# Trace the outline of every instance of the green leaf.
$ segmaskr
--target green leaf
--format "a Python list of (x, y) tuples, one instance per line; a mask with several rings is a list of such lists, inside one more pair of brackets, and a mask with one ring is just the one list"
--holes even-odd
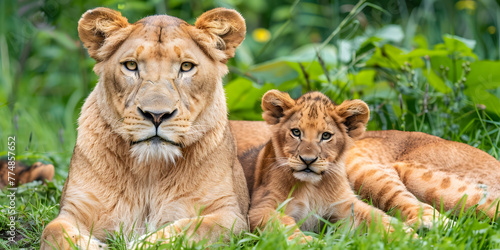
[(475, 59), (477, 59), (477, 55), (474, 54), (472, 50), (475, 45), (475, 41), (463, 38), (456, 36), (446, 34), (444, 35), (443, 36), (444, 44), (439, 44), (435, 46), (436, 51), (437, 50), (446, 50), (450, 52), (450, 56), (453, 53), (458, 52), (460, 57), (471, 57)]
[(426, 37), (423, 35), (419, 34), (415, 36), (413, 40), (414, 46), (417, 48), (423, 49), (427, 49), (428, 47), (428, 43)]
[(428, 69), (430, 70), (423, 70), (422, 72), (423, 74), (427, 79), (430, 85), (432, 86), (438, 91), (442, 93), (449, 93), (453, 90), (451, 88), (446, 85), (444, 80), (436, 74), (434, 70), (432, 69)]
[(478, 61), (470, 64), (470, 72), (467, 76), (465, 84), (468, 87), (472, 88), (475, 86), (481, 86), (486, 89), (491, 89), (500, 87), (500, 61)]
[[(290, 56), (283, 57), (278, 60), (293, 62), (311, 62), (317, 60), (317, 56), (319, 44), (309, 44), (301, 47), (293, 51)], [(335, 65), (337, 62), (337, 49), (331, 45), (326, 45), (319, 53), (319, 54), (325, 63), (328, 64)]]
[(249, 80), (245, 78), (240, 77), (228, 83), (225, 87), (227, 99), (228, 107), (230, 114), (230, 119), (237, 120), (261, 120), (261, 114), (262, 112), (260, 107), (261, 99), (265, 92), (276, 87), (272, 84), (264, 84), (262, 87), (256, 86)]
[(361, 70), (358, 74), (354, 75), (353, 82), (354, 85), (360, 85), (373, 86), (374, 84), (374, 79), (376, 75), (376, 71), (371, 69), (366, 69), (368, 70)]
[(432, 50), (419, 48), (417, 49), (416, 49), (407, 54), (408, 57), (422, 57), (427, 56), (431, 57), (436, 56), (447, 56), (448, 54), (448, 52), (444, 50)]
[(466, 79), (464, 93), (471, 98), (474, 103), (478, 104), (482, 104), (486, 106), (486, 110), (500, 114), (500, 96), (494, 94), (500, 87), (500, 65), (500, 61), (476, 61), (469, 66), (471, 70)]
[[(443, 36), (444, 42), (445, 40), (445, 45), (452, 45), (457, 46), (458, 44), (458, 48), (460, 48), (460, 50), (467, 50), (461, 47), (464, 45), (470, 50), (474, 49), (476, 42), (475, 40), (468, 39), (461, 37), (453, 35), (448, 34), (444, 34)], [(456, 43), (456, 41), (458, 41), (461, 43)], [(454, 49), (457, 50), (459, 50), (458, 49)]]
[(262, 64), (256, 66), (251, 68), (248, 72), (249, 73), (263, 82), (267, 81), (268, 82), (272, 82), (278, 85), (281, 83), (297, 78), (300, 74), (289, 66), (287, 61), (276, 60), (278, 61), (273, 61)]
[(375, 66), (387, 68), (398, 69), (406, 62), (406, 58), (404, 55), (404, 51), (392, 45), (386, 44), (380, 48), (376, 48), (376, 49), (373, 55), (366, 63), (367, 66)]
[[(312, 62), (302, 63), (302, 65), (308, 76), (309, 80), (322, 80), (325, 73), (320, 63), (316, 61), (317, 62)], [(304, 74), (301, 69), (299, 63), (292, 62), (288, 62), (288, 65), (297, 72), (299, 73), (299, 79), (306, 81), (305, 80)]]
[(420, 68), (425, 65), (421, 57), (422, 56), (426, 55), (425, 51), (419, 52), (414, 53), (416, 54), (406, 53), (401, 49), (389, 44), (384, 44), (381, 48), (377, 48), (373, 56), (367, 61), (366, 66), (375, 66), (395, 69), (399, 69), (403, 66), (408, 62), (412, 68)]
[(392, 24), (391, 25), (387, 25), (380, 29), (376, 31), (372, 36), (377, 37), (390, 42), (398, 43), (402, 41), (404, 36), (404, 33), (400, 25), (396, 25)]
[(486, 89), (481, 86), (478, 86), (474, 88), (469, 88), (464, 90), (464, 94), (465, 94), (470, 97), (474, 104), (481, 104), (485, 106), (486, 106), (486, 110), (494, 113), (498, 115), (500, 115), (500, 101), (499, 97), (491, 93)]

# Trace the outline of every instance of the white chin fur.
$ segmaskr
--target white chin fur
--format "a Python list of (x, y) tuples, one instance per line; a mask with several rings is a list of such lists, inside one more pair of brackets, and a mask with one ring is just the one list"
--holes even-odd
[(293, 176), (299, 180), (306, 182), (313, 183), (313, 184), (318, 182), (321, 181), (322, 177), (323, 176), (313, 173), (299, 172), (295, 172), (294, 171)]
[(136, 160), (138, 164), (145, 163), (149, 163), (161, 161), (164, 161), (168, 163), (175, 164), (175, 161), (180, 157), (182, 157), (182, 153), (179, 147), (164, 142), (158, 143), (143, 142), (132, 146), (131, 150), (131, 154)]

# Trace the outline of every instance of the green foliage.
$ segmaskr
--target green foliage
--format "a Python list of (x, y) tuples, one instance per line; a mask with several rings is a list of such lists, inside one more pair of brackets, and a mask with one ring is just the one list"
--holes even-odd
[(8, 245), (6, 232), (10, 230), (9, 221), (9, 217), (13, 215), (16, 219), (15, 222), (17, 247), (33, 247), (37, 246), (39, 249), (41, 234), (46, 225), (58, 214), (59, 206), (58, 204), (60, 199), (63, 186), (61, 181), (48, 182), (47, 185), (43, 185), (38, 181), (20, 186), (16, 191), (15, 198), (15, 215), (8, 214), (10, 199), (7, 195), (11, 192), (6, 189), (2, 191), (0, 198), (0, 212), (3, 216), (0, 216), (0, 230), (1, 234), (0, 243), (0, 248), (5, 249), (12, 247)]
[[(36, 182), (18, 188), (16, 206), (19, 241), (16, 246), (7, 245), (5, 232), (8, 222), (6, 215), (8, 200), (5, 189), (0, 197), (0, 248), (38, 248), (42, 229), (58, 212), (58, 204), (76, 137), (76, 123), (82, 103), (97, 82), (97, 76), (91, 71), (94, 64), (80, 44), (77, 33), (77, 21), (85, 10), (100, 6), (118, 9), (133, 23), (146, 15), (167, 13), (192, 23), (203, 11), (220, 6), (238, 9), (247, 21), (247, 37), (229, 64), (230, 71), (225, 84), (231, 119), (261, 120), (260, 98), (267, 90), (276, 89), (289, 92), (293, 98), (313, 89), (323, 92), (339, 103), (346, 99), (360, 98), (369, 104), (371, 111), (370, 129), (395, 129), (424, 132), (475, 146), (498, 158), (500, 153), (500, 53), (498, 29), (500, 17), (499, 4), (494, 1), (435, 1), (431, 0), (399, 1), (373, 0), (352, 5), (352, 1), (256, 0), (249, 1), (235, 0), (202, 1), (188, 0), (105, 1), (89, 0), (27, 0), (23, 1), (0, 1), (0, 118), (0, 157), (7, 155), (7, 136), (16, 136), (16, 159), (32, 162), (41, 160), (53, 163), (56, 168), (56, 180), (46, 186)], [(500, 231), (497, 225), (468, 211), (457, 217), (455, 225), (441, 225), (421, 234), (420, 239), (413, 239), (399, 230), (390, 241), (382, 233), (372, 230), (365, 234), (350, 231), (343, 223), (328, 224), (320, 234), (307, 233), (318, 239), (309, 246), (287, 242), (285, 229), (248, 232), (232, 237), (229, 243), (216, 243), (212, 248), (245, 249), (294, 249), (298, 248), (375, 249), (397, 248), (408, 249), (491, 249), (500, 247)], [(127, 236), (120, 232), (110, 233), (108, 243), (115, 249), (124, 249)], [(206, 244), (189, 245), (186, 239), (180, 238), (167, 247), (206, 248)]]
[[(240, 83), (241, 78), (228, 82), (229, 104), (244, 98), (245, 109), (231, 109), (230, 118), (238, 119), (248, 117), (252, 119), (260, 114), (260, 99), (248, 98), (254, 93), (264, 92), (271, 87), (290, 92), (295, 98), (314, 89), (325, 93), (338, 103), (346, 99), (360, 98), (369, 103), (372, 113), (369, 129), (396, 129), (427, 132), (448, 139), (456, 140), (471, 144), (489, 152), (497, 158), (499, 153), (498, 128), (497, 120), (500, 116), (500, 84), (497, 71), (500, 61), (480, 60), (474, 51), (476, 41), (454, 35), (444, 34), (441, 42), (434, 45), (432, 49), (427, 47), (429, 43), (423, 35), (415, 37), (413, 49), (409, 50), (399, 45), (404, 36), (401, 26), (391, 24), (370, 34), (366, 34), (347, 39), (336, 39), (337, 46), (322, 44), (309, 44), (286, 55), (251, 67), (240, 75), (254, 82), (253, 88), (248, 89), (249, 83), (245, 85), (245, 91), (236, 92), (234, 85)], [(332, 35), (346, 33), (355, 21), (348, 15)], [(351, 13), (357, 12), (365, 6), (358, 3), (358, 9), (352, 8)]]

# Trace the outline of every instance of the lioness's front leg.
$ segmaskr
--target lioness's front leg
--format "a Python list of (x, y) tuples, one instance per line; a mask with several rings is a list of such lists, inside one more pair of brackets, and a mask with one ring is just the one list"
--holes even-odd
[(187, 218), (178, 220), (166, 227), (152, 234), (146, 238), (145, 242), (155, 243), (161, 240), (166, 243), (174, 237), (182, 233), (182, 234), (187, 236), (189, 240), (200, 241), (198, 240), (207, 239), (211, 242), (215, 242), (222, 238), (226, 240), (230, 237), (231, 231), (238, 232), (248, 229), (245, 216), (238, 212), (232, 211), (228, 209), (222, 209), (211, 214), (201, 216), (194, 218)]
[(75, 222), (76, 220), (70, 216), (63, 216), (59, 215), (56, 219), (49, 223), (42, 233), (41, 242), (41, 250), (56, 249), (73, 249), (71, 245), (85, 249), (93, 250), (96, 249), (104, 249), (107, 245), (101, 242), (94, 237), (90, 237), (90, 232), (77, 227)]

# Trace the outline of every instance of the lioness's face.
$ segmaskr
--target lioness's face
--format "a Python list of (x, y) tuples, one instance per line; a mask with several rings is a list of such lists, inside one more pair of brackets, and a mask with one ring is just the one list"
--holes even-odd
[(180, 149), (187, 145), (202, 133), (195, 127), (195, 123), (202, 110), (211, 102), (217, 86), (226, 70), (222, 63), (214, 63), (198, 46), (189, 36), (179, 23), (183, 22), (173, 18), (166, 18), (150, 17), (143, 20), (143, 28), (134, 30), (131, 35), (109, 61), (116, 66), (109, 71), (115, 81), (113, 88), (120, 93), (116, 109), (122, 118), (122, 133), (132, 144), (132, 152), (139, 157), (144, 156), (158, 157), (154, 154), (167, 154), (169, 158), (181, 155)]
[[(342, 110), (344, 104), (337, 106), (326, 96), (318, 92), (309, 93), (304, 95), (295, 101), (285, 93), (269, 92), (263, 98), (264, 119), (269, 123), (274, 125), (274, 133), (273, 144), (279, 158), (283, 158), (287, 161), (285, 165), (290, 167), (294, 177), (302, 181), (315, 183), (321, 180), (323, 174), (330, 172), (334, 175), (339, 168), (336, 162), (342, 162), (342, 158), (352, 143), (352, 136), (348, 133), (350, 129), (358, 129), (351, 126), (356, 117), (351, 114), (346, 115)], [(349, 108), (357, 109), (359, 105), (349, 105)], [(368, 109), (367, 105), (362, 103), (361, 107)], [(362, 124), (364, 130), (365, 120)]]
[[(182, 149), (197, 141), (210, 129), (210, 125), (205, 125), (207, 118), (221, 119), (215, 114), (202, 117), (203, 112), (215, 106), (226, 113), (225, 105), (221, 106), (215, 98), (223, 94), (221, 79), (228, 72), (224, 62), (229, 58), (227, 50), (232, 49), (232, 53), (243, 37), (235, 44), (222, 38), (203, 26), (221, 25), (225, 14), (228, 21), (242, 21), (241, 16), (234, 11), (218, 9), (220, 13), (207, 12), (199, 18), (195, 27), (177, 18), (164, 15), (147, 17), (134, 24), (123, 23), (123, 17), (114, 17), (113, 22), (122, 22), (116, 30), (106, 35), (101, 46), (93, 57), (97, 59), (96, 71), (100, 76), (100, 82), (106, 90), (106, 103), (115, 113), (117, 117), (110, 117), (112, 126), (131, 146), (131, 152), (140, 162), (158, 159), (165, 159), (173, 161), (182, 154)], [(113, 11), (105, 8), (114, 15), (120, 15)], [(80, 30), (81, 39), (86, 42)], [(96, 30), (100, 24), (96, 21)], [(105, 13), (106, 19), (110, 13)]]

